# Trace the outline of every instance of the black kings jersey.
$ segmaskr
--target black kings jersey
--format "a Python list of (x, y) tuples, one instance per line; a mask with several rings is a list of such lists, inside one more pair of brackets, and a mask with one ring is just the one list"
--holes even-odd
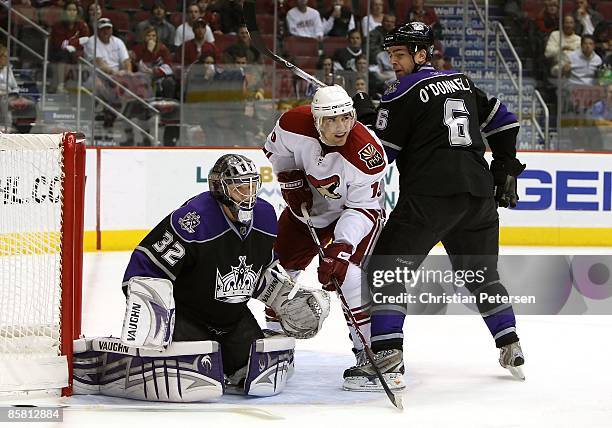
[(425, 195), (442, 196), (468, 192), (477, 197), (492, 197), (494, 189), (493, 180), (484, 157), (486, 147), (480, 131), (495, 133), (517, 126), (516, 118), (496, 99), (489, 100), (484, 92), (475, 87), (472, 81), (462, 73), (452, 70), (437, 71), (428, 64), (415, 73), (405, 76), (391, 84), (383, 97), (378, 112), (375, 129), (384, 146), (390, 161), (397, 157), (397, 163), (400, 174), (400, 195), (407, 193)]
[(196, 196), (162, 220), (143, 240), (133, 252), (124, 276), (124, 287), (132, 276), (166, 278), (174, 283), (173, 292), (177, 311), (190, 318), (193, 322), (222, 327), (234, 324), (248, 311), (247, 302), (253, 294), (260, 278), (267, 266), (275, 260), (273, 246), (277, 232), (277, 219), (273, 206), (258, 197), (254, 210), (253, 219), (249, 227), (231, 222), (226, 216), (218, 203), (208, 191)]

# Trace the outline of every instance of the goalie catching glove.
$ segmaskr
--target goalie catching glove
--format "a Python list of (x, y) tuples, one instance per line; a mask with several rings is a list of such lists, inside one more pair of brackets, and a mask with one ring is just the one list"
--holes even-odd
[(315, 336), (322, 326), (324, 320), (329, 315), (330, 301), (327, 292), (320, 290), (309, 290), (301, 288), (294, 282), (279, 264), (275, 261), (262, 275), (255, 298), (272, 308), (280, 319), (281, 326), (287, 335), (300, 339), (306, 339)]

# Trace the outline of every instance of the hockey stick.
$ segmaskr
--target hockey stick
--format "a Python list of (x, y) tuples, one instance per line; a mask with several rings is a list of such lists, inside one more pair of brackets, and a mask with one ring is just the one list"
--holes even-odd
[(261, 37), (256, 20), (255, 0), (245, 0), (243, 4), (243, 14), (247, 28), (249, 31), (251, 40), (256, 49), (276, 62), (287, 68), (293, 73), (317, 88), (320, 87), (327, 86), (322, 82), (299, 68), (295, 65), (270, 51)]
[[(403, 404), (400, 396), (392, 392), (375, 362), (375, 358), (373, 353), (368, 345), (366, 340), (361, 331), (356, 320), (353, 315), (341, 289), (341, 286), (336, 278), (332, 276), (332, 281), (343, 306), (348, 314), (350, 321), (358, 336), (363, 346), (369, 361), (372, 365), (379, 380), (387, 396), (394, 406), (403, 412)], [(315, 244), (317, 245), (320, 258), (324, 258), (323, 248), (317, 235), (312, 220), (304, 203), (301, 208), (303, 217), (305, 218), (309, 231)]]

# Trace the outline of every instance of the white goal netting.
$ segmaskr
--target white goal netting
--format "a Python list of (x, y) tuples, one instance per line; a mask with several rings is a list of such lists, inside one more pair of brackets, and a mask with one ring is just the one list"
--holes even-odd
[(61, 356), (61, 317), (62, 275), (61, 249), (63, 189), (62, 184), (62, 170), (63, 154), (62, 135), (15, 135), (5, 134), (0, 136), (0, 391), (47, 388), (65, 386), (65, 374), (59, 376), (64, 379), (55, 381), (51, 379), (64, 370), (66, 358)]

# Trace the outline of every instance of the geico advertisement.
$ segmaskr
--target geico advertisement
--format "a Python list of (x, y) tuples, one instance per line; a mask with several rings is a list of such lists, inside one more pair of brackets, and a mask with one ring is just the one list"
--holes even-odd
[(505, 226), (541, 226), (584, 227), (612, 227), (612, 154), (574, 153), (519, 153), (518, 158), (528, 166), (518, 180), (519, 203), (514, 210), (499, 209), (501, 224)]
[[(220, 156), (231, 151), (224, 149), (160, 149), (106, 150), (101, 150), (100, 223), (102, 230), (129, 230), (150, 228), (191, 197), (208, 189), (207, 175), (209, 171)], [(612, 155), (593, 154), (537, 153), (519, 153), (520, 160), (528, 165), (518, 182), (519, 204), (515, 210), (499, 209), (502, 226), (523, 226), (612, 227)], [(262, 179), (261, 197), (267, 200), (280, 212), (284, 204), (270, 164), (260, 149), (240, 149), (231, 152), (242, 154), (253, 160), (259, 168)], [(388, 211), (395, 206), (399, 194), (397, 167), (392, 163), (385, 177), (386, 187), (385, 203)]]

